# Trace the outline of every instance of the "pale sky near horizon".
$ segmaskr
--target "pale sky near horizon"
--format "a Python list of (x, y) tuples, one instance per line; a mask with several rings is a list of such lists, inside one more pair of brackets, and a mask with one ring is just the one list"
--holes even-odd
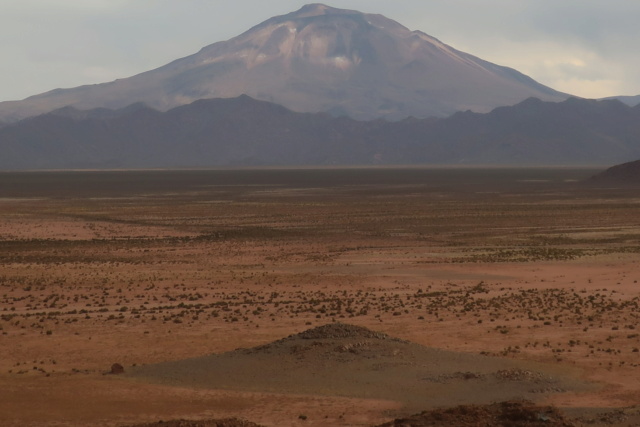
[[(0, 0), (0, 101), (20, 99), (57, 88), (104, 82), (126, 77), (164, 65), (172, 60), (192, 54), (209, 44), (231, 38), (273, 16), (295, 11), (310, 1), (279, 0)], [(640, 0), (334, 0), (322, 2), (335, 7), (382, 14), (399, 22), (410, 29), (423, 31), (458, 49), (500, 65), (512, 67), (557, 90), (588, 98), (640, 94)]]

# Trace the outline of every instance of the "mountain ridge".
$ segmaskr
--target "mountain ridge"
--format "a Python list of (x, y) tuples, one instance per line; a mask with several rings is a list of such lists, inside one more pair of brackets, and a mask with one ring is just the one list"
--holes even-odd
[(326, 113), (296, 113), (280, 105), (242, 95), (236, 98), (201, 100), (163, 112), (139, 103), (119, 110), (81, 111), (67, 107), (0, 128), (0, 169), (147, 168), (199, 168), (241, 166), (399, 165), (406, 164), (439, 165), (480, 165), (577, 166), (610, 165), (640, 158), (640, 107), (629, 107), (619, 101), (598, 101), (573, 98), (559, 103), (545, 102), (531, 98), (511, 107), (499, 107), (488, 113), (459, 112), (448, 118), (358, 121), (347, 117), (333, 117)]

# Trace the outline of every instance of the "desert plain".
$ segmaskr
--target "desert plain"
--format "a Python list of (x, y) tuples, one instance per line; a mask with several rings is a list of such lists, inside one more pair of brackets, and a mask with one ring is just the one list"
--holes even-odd
[[(428, 409), (520, 399), (556, 407), (575, 425), (640, 425), (640, 189), (593, 186), (583, 181), (603, 168), (340, 168), (306, 169), (302, 168), (193, 171), (89, 171), (0, 173), (0, 426), (122, 426), (178, 419), (198, 420), (235, 417), (268, 426), (372, 426)], [(125, 368), (123, 373), (111, 374), (115, 363)]]

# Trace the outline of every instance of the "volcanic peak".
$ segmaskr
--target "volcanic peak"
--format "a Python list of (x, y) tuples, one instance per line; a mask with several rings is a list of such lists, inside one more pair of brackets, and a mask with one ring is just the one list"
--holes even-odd
[(136, 102), (143, 102), (152, 108), (163, 111), (201, 99), (214, 98), (233, 98), (245, 94), (257, 99), (275, 103), (297, 112), (327, 112), (363, 120), (382, 118), (397, 120), (412, 116), (420, 118), (447, 116), (459, 111), (487, 112), (498, 106), (512, 105), (532, 96), (548, 101), (563, 101), (567, 96), (542, 85), (512, 69), (496, 65), (455, 49), (420, 31), (412, 31), (385, 16), (335, 8), (316, 2), (286, 15), (272, 17), (236, 37), (204, 47), (196, 54), (176, 60), (160, 68), (108, 83), (47, 92), (24, 100), (0, 104), (0, 120), (14, 120), (39, 114), (69, 105), (81, 109), (102, 107), (117, 109)]

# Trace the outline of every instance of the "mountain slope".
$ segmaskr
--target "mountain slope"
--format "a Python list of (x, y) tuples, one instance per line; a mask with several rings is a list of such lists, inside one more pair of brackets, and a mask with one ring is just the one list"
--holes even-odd
[(640, 187), (640, 160), (629, 162), (613, 166), (598, 174), (590, 178), (587, 182), (596, 185), (610, 185), (623, 186)]
[(297, 113), (275, 104), (242, 96), (237, 98), (202, 100), (161, 113), (142, 104), (135, 104), (123, 109), (81, 111), (68, 107), (0, 128), (0, 169), (95, 168), (146, 168), (207, 167), (242, 165), (360, 165), (387, 164), (558, 165), (610, 165), (640, 158), (640, 106), (632, 108), (618, 101), (597, 101), (572, 98), (559, 104), (530, 99), (512, 107), (501, 107), (487, 114), (465, 112), (443, 119), (410, 119), (394, 122), (379, 120), (364, 122), (344, 117), (336, 118), (324, 113)]
[(493, 64), (457, 50), (420, 31), (411, 31), (398, 23), (383, 16), (333, 8), (319, 4), (310, 4), (293, 13), (272, 18), (229, 40), (212, 44), (195, 54), (175, 61), (157, 69), (113, 82), (70, 89), (59, 89), (18, 101), (0, 103), (0, 119), (15, 120), (68, 106), (86, 109), (101, 107), (119, 108), (141, 101), (156, 109), (163, 111), (204, 98), (228, 98), (246, 94), (256, 99), (271, 101), (298, 112), (329, 112), (359, 119), (446, 116), (461, 110), (487, 112), (497, 106), (512, 105), (529, 97), (552, 101), (563, 100), (567, 96), (542, 85), (515, 70)]

